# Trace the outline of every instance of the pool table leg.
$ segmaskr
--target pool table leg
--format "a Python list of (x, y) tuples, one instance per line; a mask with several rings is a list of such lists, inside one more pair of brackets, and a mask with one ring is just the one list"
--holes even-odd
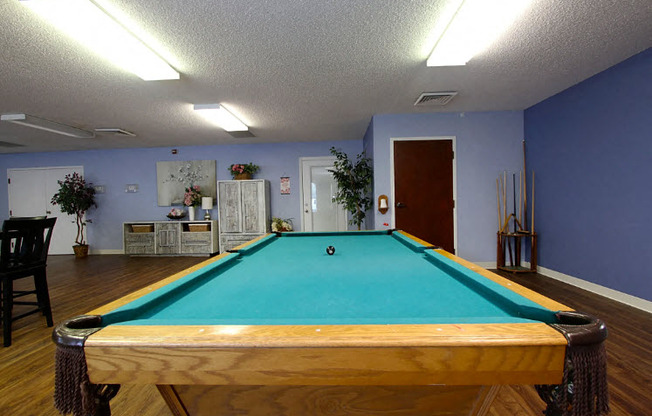
[(352, 415), (385, 415), (389, 413), (396, 416), (486, 416), (500, 386), (453, 386), (439, 385), (417, 386), (233, 386), (183, 385), (177, 386), (159, 385), (158, 388), (174, 416), (237, 415), (264, 416), (324, 416), (336, 414), (341, 416)]
[(174, 416), (189, 416), (189, 415), (176, 390), (173, 385), (157, 385), (159, 392), (165, 401)]

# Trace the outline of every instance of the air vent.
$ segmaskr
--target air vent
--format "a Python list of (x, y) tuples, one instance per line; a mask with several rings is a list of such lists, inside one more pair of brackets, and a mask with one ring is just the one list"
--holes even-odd
[(4, 141), (0, 141), (0, 147), (5, 147), (9, 148), (16, 147), (24, 147), (25, 145), (8, 142)]
[(255, 135), (249, 131), (248, 130), (246, 131), (227, 131), (228, 134), (235, 138), (248, 138), (255, 137)]
[(119, 128), (97, 128), (96, 127), (95, 132), (102, 133), (109, 133), (118, 136), (126, 136), (135, 137), (136, 135), (135, 133)]
[(426, 93), (422, 93), (419, 97), (414, 104), (414, 106), (442, 106), (447, 104), (453, 97), (457, 95), (457, 92), (430, 92)]

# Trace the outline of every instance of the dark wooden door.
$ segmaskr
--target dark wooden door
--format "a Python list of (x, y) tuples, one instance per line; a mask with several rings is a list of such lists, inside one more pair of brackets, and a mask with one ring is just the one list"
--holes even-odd
[(453, 211), (454, 207), (453, 192), (453, 159), (452, 140), (415, 140), (411, 141), (394, 141), (395, 213), (396, 227), (424, 240), (430, 243), (441, 247), (454, 254), (454, 230)]

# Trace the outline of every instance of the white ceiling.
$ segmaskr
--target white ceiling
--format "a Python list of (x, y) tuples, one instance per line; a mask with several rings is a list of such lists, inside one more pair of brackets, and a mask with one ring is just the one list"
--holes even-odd
[[(0, 122), (0, 141), (23, 145), (19, 147), (0, 147), (0, 153), (244, 143), (361, 139), (373, 114), (396, 113), (522, 110), (652, 46), (652, 0), (534, 0), (532, 8), (489, 49), (471, 60), (465, 67), (428, 68), (425, 64), (428, 54), (428, 39), (447, 0), (109, 0), (112, 5), (126, 14), (162, 46), (160, 51), (181, 74), (181, 80), (147, 82), (116, 67), (57, 32), (17, 0), (0, 0), (0, 113), (24, 113), (91, 130), (100, 127), (119, 127), (138, 134), (134, 139), (102, 134), (93, 139), (76, 139)], [(223, 103), (239, 115), (257, 137), (238, 140), (193, 114), (192, 104)], [(458, 95), (445, 107), (413, 107), (414, 100), (424, 91), (459, 91)]]

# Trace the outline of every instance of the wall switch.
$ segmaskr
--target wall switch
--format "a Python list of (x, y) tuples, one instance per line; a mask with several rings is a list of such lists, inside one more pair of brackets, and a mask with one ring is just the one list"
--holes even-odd
[(138, 192), (138, 184), (127, 184), (125, 188), (125, 192), (128, 193), (134, 193)]

